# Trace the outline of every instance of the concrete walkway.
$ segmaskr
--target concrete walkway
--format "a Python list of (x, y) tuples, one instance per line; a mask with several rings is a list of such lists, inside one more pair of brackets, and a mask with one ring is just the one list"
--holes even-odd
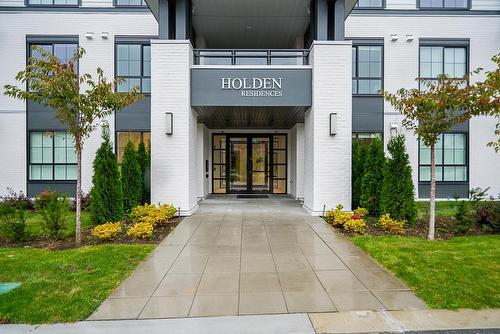
[(421, 331), (446, 334), (491, 334), (499, 332), (500, 324), (500, 310), (461, 310), (457, 311), (441, 310), (383, 311), (358, 311), (331, 313), (267, 315), (214, 317), (167, 319), (101, 321), (84, 321), (71, 324), (33, 325), (0, 325), (0, 334), (102, 334), (163, 334), (167, 333), (184, 334), (300, 334), (329, 333), (426, 333)]
[(88, 320), (121, 319), (142, 319), (314, 312), (330, 312), (360, 310), (400, 310), (425, 309), (425, 304), (413, 294), (409, 288), (335, 231), (320, 218), (309, 216), (297, 201), (285, 196), (272, 196), (268, 199), (239, 200), (232, 196), (223, 196), (203, 201), (200, 210), (192, 216), (184, 219), (178, 227), (155, 250), (148, 259), (133, 272), (92, 315)]

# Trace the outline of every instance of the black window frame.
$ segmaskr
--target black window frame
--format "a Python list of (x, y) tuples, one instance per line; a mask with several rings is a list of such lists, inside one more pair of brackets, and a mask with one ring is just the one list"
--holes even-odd
[[(419, 81), (419, 88), (422, 89), (425, 85), (425, 81), (430, 81), (437, 80), (437, 77), (432, 78), (430, 77), (420, 77), (421, 72), (422, 58), (422, 47), (442, 47), (442, 68), (443, 70), (441, 74), (444, 74), (445, 62), (445, 49), (464, 48), (465, 50), (466, 63), (465, 70), (466, 77), (470, 71), (470, 45), (469, 41), (462, 41), (464, 40), (456, 41), (451, 40), (439, 41), (440, 40), (432, 41), (424, 41), (419, 42), (418, 57), (418, 77), (424, 81)], [(451, 78), (459, 80), (463, 78)]]
[(148, 6), (145, 0), (141, 0), (141, 2), (144, 4), (138, 5), (130, 5), (118, 4), (118, 0), (113, 0), (113, 3), (114, 7), (123, 8), (148, 8)]
[[(60, 132), (64, 132), (68, 135), (72, 135), (66, 130), (56, 129), (44, 130), (40, 130), (29, 130), (27, 133), (28, 138), (27, 142), (28, 146), (27, 155), (27, 167), (28, 171), (27, 175), (27, 179), (29, 183), (48, 183), (46, 182), (55, 183), (59, 183), (76, 182), (78, 178), (70, 179), (55, 179), (55, 166), (75, 166), (77, 169), (77, 162), (73, 163), (58, 163), (54, 162), (55, 154), (55, 133)], [(39, 133), (43, 134), (48, 133), (52, 133), (52, 163), (31, 163), (31, 153), (32, 133)], [(52, 166), (52, 179), (31, 179), (31, 165)]]
[[(381, 93), (359, 93), (359, 80), (380, 80), (380, 90), (384, 90), (384, 43), (368, 42), (360, 42), (362, 41), (357, 42), (353, 40), (352, 48), (356, 50), (356, 58), (355, 65), (353, 62), (352, 66), (356, 66), (355, 67), (356, 76), (352, 76), (352, 83), (356, 82), (356, 92), (352, 92), (352, 95), (357, 97), (362, 96), (381, 96)], [(381, 47), (381, 73), (380, 77), (359, 77), (359, 47)]]
[[(434, 166), (443, 168), (441, 173), (442, 179), (440, 180), (436, 180), (436, 184), (468, 184), (470, 179), (470, 161), (469, 157), (470, 147), (470, 137), (468, 132), (460, 131), (449, 131), (442, 134), (443, 138), (443, 142), (442, 144), (443, 148), (441, 154), (441, 163)], [(444, 139), (446, 134), (463, 134), (465, 137), (465, 164), (445, 164), (444, 159), (445, 150), (444, 149)], [(466, 167), (466, 180), (457, 181), (453, 180), (444, 180), (444, 167)], [(431, 167), (431, 162), (428, 164), (421, 164), (421, 150), (422, 142), (420, 138), (418, 141), (418, 182), (422, 184), (428, 184), (432, 181), (428, 180), (421, 180), (421, 167)]]
[(466, 11), (471, 10), (472, 4), (472, 0), (467, 0), (467, 6), (465, 7), (449, 7), (445, 6), (445, 1), (447, 0), (442, 0), (443, 2), (443, 6), (441, 7), (431, 7), (421, 6), (421, 0), (417, 0), (417, 9), (422, 10), (432, 10), (441, 11), (445, 10), (450, 11)]
[(55, 4), (54, 1), (56, 0), (51, 0), (52, 2), (52, 4), (32, 4), (31, 5), (30, 0), (25, 0), (25, 6), (28, 7), (35, 7), (44, 8), (48, 7), (53, 8), (76, 8), (81, 7), (82, 3), (82, 0), (77, 0), (77, 3), (75, 4)]
[[(140, 93), (146, 96), (151, 96), (151, 91), (147, 92), (143, 92), (142, 89), (143, 84), (142, 80), (145, 78), (150, 80), (150, 90), (151, 88), (151, 74), (148, 76), (144, 76), (144, 47), (146, 46), (150, 47), (150, 54), (151, 52), (151, 45), (150, 41), (115, 41), (114, 53), (114, 72), (115, 78), (125, 78), (140, 79)], [(140, 65), (141, 76), (118, 76), (118, 45), (140, 45), (141, 47), (140, 58), (141, 56)], [(115, 88), (118, 93), (118, 87), (115, 87)], [(151, 63), (151, 57), (150, 59), (150, 65)], [(151, 67), (149, 71), (151, 72)]]
[(355, 9), (362, 9), (360, 10), (367, 9), (385, 9), (386, 7), (386, 0), (381, 0), (381, 6), (360, 6), (359, 1), (356, 4), (354, 8)]

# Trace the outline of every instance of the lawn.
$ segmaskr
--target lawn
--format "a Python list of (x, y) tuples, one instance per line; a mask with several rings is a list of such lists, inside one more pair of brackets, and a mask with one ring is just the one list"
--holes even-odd
[[(455, 209), (458, 204), (458, 202), (454, 200), (448, 201), (436, 201), (436, 216), (438, 217), (442, 216), (453, 217), (455, 214)], [(419, 218), (420, 217), (424, 217), (428, 215), (430, 203), (429, 201), (416, 201)]]
[(96, 309), (109, 294), (149, 253), (155, 246), (151, 244), (133, 245), (110, 245), (88, 246), (79, 248), (54, 251), (44, 249), (22, 248), (0, 248), (0, 282), (16, 282), (23, 283), (20, 287), (5, 294), (0, 295), (0, 322), (23, 323), (39, 323), (70, 322), (85, 319)]
[[(26, 221), (29, 228), (30, 234), (33, 238), (39, 238), (44, 236), (44, 232), (42, 228), (42, 223), (43, 217), (37, 212), (27, 211), (27, 219)], [(61, 234), (61, 238), (66, 239), (75, 236), (75, 212), (71, 211), (66, 217), (67, 227)], [(82, 211), (81, 218), (82, 229), (84, 230), (92, 225), (90, 214), (88, 211)]]
[(459, 237), (445, 241), (429, 241), (421, 238), (388, 236), (379, 237), (367, 236), (353, 236), (352, 241), (413, 288), (417, 295), (425, 301), (429, 307), (450, 309), (465, 308), (500, 308), (500, 236), (496, 236), (477, 236)]

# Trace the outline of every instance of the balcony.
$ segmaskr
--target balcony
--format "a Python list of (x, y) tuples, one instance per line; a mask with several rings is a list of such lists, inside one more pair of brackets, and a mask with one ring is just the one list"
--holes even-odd
[(308, 65), (309, 63), (308, 57), (309, 51), (304, 49), (269, 49), (265, 50), (259, 49), (194, 49), (194, 61), (195, 65), (215, 65), (219, 66), (250, 65), (257, 65), (266, 66), (270, 65), (287, 66)]

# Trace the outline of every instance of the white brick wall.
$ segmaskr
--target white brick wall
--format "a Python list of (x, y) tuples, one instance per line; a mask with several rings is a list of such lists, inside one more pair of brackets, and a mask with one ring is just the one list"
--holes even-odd
[[(480, 67), (487, 69), (492, 69), (491, 57), (500, 50), (500, 15), (470, 15), (458, 16), (454, 15), (424, 16), (420, 15), (410, 16), (383, 16), (356, 14), (349, 17), (346, 22), (346, 37), (384, 37), (384, 81), (385, 89), (393, 92), (402, 87), (412, 88), (417, 86), (415, 79), (419, 74), (419, 38), (450, 38), (470, 39), (470, 70)], [(491, 140), (495, 120), (491, 118), (472, 120), (470, 124), (470, 187), (492, 187), (490, 193), (494, 195), (500, 193), (500, 183), (492, 180), (499, 180), (500, 160), (500, 154), (494, 154), (490, 148), (486, 147), (487, 142)], [(417, 188), (418, 154), (418, 142), (412, 132), (402, 129), (407, 138), (408, 151), (412, 165), (414, 182)], [(401, 124), (402, 117), (392, 107), (389, 103), (385, 102), (384, 107), (384, 122), (386, 141), (389, 135), (389, 123), (396, 123)], [(392, 42), (389, 36), (394, 33), (400, 36), (398, 42)], [(407, 34), (415, 36), (413, 42), (406, 42)], [(488, 167), (483, 163), (488, 160)]]
[[(197, 129), (196, 118), (190, 106), (190, 72), (192, 49), (189, 41), (154, 40), (151, 44), (152, 75), (151, 126), (151, 173), (152, 181), (151, 192), (152, 202), (171, 203), (181, 208), (181, 214), (189, 214), (197, 209), (197, 193), (198, 189), (197, 170)], [(165, 135), (165, 112), (173, 112), (173, 135)]]
[[(80, 63), (80, 73), (95, 73), (96, 67), (102, 67), (109, 80), (114, 78), (114, 35), (157, 35), (157, 23), (151, 13), (98, 13), (32, 12), (24, 11), (22, 12), (0, 12), (0, 40), (2, 44), (0, 51), (0, 88), (7, 84), (17, 84), (14, 78), (18, 71), (24, 68), (26, 64), (26, 35), (78, 35), (80, 45), (86, 49), (86, 54)], [(17, 191), (21, 190), (26, 191), (27, 178), (26, 171), (27, 158), (26, 149), (26, 110), (25, 103), (0, 94), (0, 144), (0, 157), (13, 157), (9, 159), (0, 159), (0, 169), (2, 176), (0, 180), (0, 196), (6, 194), (6, 187), (11, 187)], [(86, 142), (83, 153), (82, 184), (84, 192), (88, 192), (91, 186), (92, 170), (92, 164), (96, 150), (100, 144), (100, 128)], [(110, 34), (108, 40), (104, 40), (99, 37), (101, 31), (106, 31)], [(94, 32), (94, 39), (90, 40), (86, 39), (84, 34), (88, 31)], [(114, 116), (107, 119), (111, 126), (111, 131), (114, 131)]]
[[(324, 206), (332, 208), (341, 203), (346, 209), (350, 209), (351, 203), (351, 139), (352, 125), (351, 50), (352, 45), (350, 41), (340, 42), (330, 42), (315, 42), (311, 49), (310, 62), (313, 68), (312, 80), (313, 94), (311, 110), (306, 114), (305, 125), (305, 176), (304, 207), (313, 214), (321, 214)], [(329, 124), (330, 113), (337, 113), (337, 133), (334, 137), (330, 135)]]

